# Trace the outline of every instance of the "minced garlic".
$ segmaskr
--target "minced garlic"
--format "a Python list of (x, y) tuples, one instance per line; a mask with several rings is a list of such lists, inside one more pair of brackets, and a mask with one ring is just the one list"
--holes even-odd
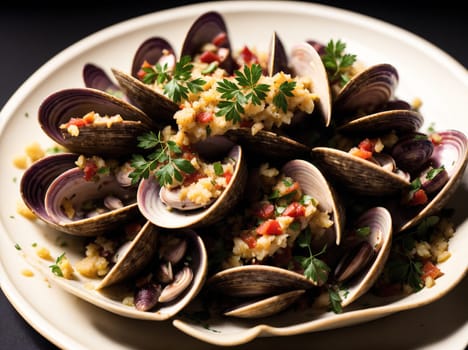
[(30, 220), (32, 220), (36, 219), (36, 215), (29, 209), (23, 201), (17, 201), (17, 204), (16, 209), (17, 213)]

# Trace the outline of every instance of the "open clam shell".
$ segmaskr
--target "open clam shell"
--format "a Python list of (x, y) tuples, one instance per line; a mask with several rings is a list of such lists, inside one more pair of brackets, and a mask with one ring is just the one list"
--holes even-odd
[(398, 73), (395, 67), (389, 64), (384, 63), (371, 66), (358, 74), (348, 81), (338, 93), (333, 102), (333, 107), (335, 113), (345, 119), (354, 118), (361, 113), (369, 114), (382, 107), (393, 98), (399, 79)]
[[(73, 88), (58, 91), (48, 96), (41, 104), (39, 110), (39, 122), (44, 132), (56, 142), (74, 153), (108, 156), (121, 156), (138, 150), (137, 143), (137, 136), (149, 130), (155, 126), (149, 117), (139, 109), (121, 99), (99, 90), (87, 88)], [(112, 123), (110, 126), (105, 123), (80, 126), (78, 136), (73, 136), (67, 132), (66, 127), (63, 131), (60, 126), (69, 122), (71, 118), (81, 118), (90, 112), (94, 112), (104, 116), (120, 115), (124, 121)]]
[(85, 87), (100, 90), (105, 92), (116, 97), (122, 98), (126, 100), (126, 97), (118, 85), (116, 85), (102, 68), (98, 66), (91, 63), (87, 63), (83, 68), (82, 74)]
[(232, 50), (226, 24), (220, 13), (214, 11), (210, 11), (203, 14), (195, 20), (187, 33), (181, 49), (181, 57), (188, 55), (193, 59), (196, 54), (200, 53), (204, 45), (211, 43), (219, 35), (226, 35), (222, 42), (216, 46), (229, 50), (224, 60), (218, 65), (232, 75), (237, 66), (232, 55)]
[(309, 162), (302, 160), (291, 160), (283, 166), (282, 171), (285, 175), (291, 177), (300, 184), (303, 192), (317, 199), (319, 210), (330, 213), (330, 218), (334, 223), (331, 229), (332, 234), (331, 235), (338, 246), (341, 240), (342, 232), (345, 220), (345, 214), (335, 191), (318, 168)]
[(268, 62), (268, 74), (271, 76), (279, 72), (284, 72), (286, 75), (291, 73), (289, 66), (289, 59), (283, 44), (277, 33), (274, 31), (271, 39), (269, 55)]
[(144, 41), (141, 45), (140, 45), (135, 53), (132, 64), (131, 73), (132, 77), (138, 78), (138, 73), (145, 61), (152, 65), (154, 65), (159, 62), (163, 65), (167, 63), (169, 68), (175, 64), (175, 53), (170, 43), (165, 39), (161, 37), (152, 37)]
[(228, 157), (235, 160), (234, 172), (228, 185), (217, 199), (212, 204), (207, 207), (195, 210), (183, 211), (172, 209), (170, 211), (160, 198), (160, 185), (154, 177), (142, 180), (139, 185), (137, 197), (139, 209), (145, 217), (159, 227), (170, 228), (177, 228), (205, 226), (221, 219), (224, 214), (236, 205), (243, 195), (243, 190), (246, 182), (247, 174), (246, 164), (241, 147), (237, 145), (230, 150)]
[(319, 109), (323, 118), (325, 127), (329, 125), (331, 121), (332, 108), (331, 107), (331, 92), (329, 83), (327, 73), (320, 56), (313, 46), (305, 42), (297, 44), (292, 48), (290, 58), (291, 66), (296, 75), (309, 77), (313, 84), (313, 92), (318, 95), (319, 99), (318, 103)]
[(436, 133), (441, 137), (440, 142), (435, 145), (429, 162), (436, 168), (443, 166), (447, 174), (448, 180), (443, 186), (429, 201), (423, 208), (407, 208), (403, 209), (397, 202), (392, 202), (388, 207), (392, 214), (393, 219), (395, 223), (396, 230), (402, 231), (414, 226), (424, 218), (440, 211), (447, 203), (449, 199), (456, 190), (462, 178), (468, 163), (468, 141), (466, 135), (459, 131), (455, 130), (448, 130)]
[[(342, 299), (341, 306), (346, 307), (368, 291), (375, 282), (381, 273), (388, 258), (390, 252), (392, 237), (392, 218), (388, 210), (382, 207), (374, 207), (363, 213), (358, 219), (354, 226), (357, 228), (365, 227), (369, 227), (370, 232), (364, 239), (375, 252), (375, 257), (371, 263), (367, 263), (363, 270), (344, 282), (345, 290), (340, 290), (340, 295)], [(358, 262), (356, 268), (363, 268)]]
[(371, 162), (352, 155), (344, 151), (326, 147), (316, 147), (312, 149), (312, 156), (319, 166), (325, 173), (329, 175), (349, 189), (359, 194), (371, 196), (381, 196), (394, 194), (410, 187), (410, 184), (408, 180)]
[(147, 220), (133, 240), (126, 245), (124, 251), (119, 251), (119, 255), (116, 263), (109, 271), (104, 278), (95, 289), (101, 289), (120, 282), (135, 275), (149, 263), (153, 259), (157, 249), (157, 244), (158, 232), (155, 226), (148, 221)]
[[(78, 236), (95, 236), (101, 234), (118, 227), (124, 222), (133, 217), (138, 213), (138, 209), (136, 201), (136, 189), (132, 188), (122, 187), (116, 179), (114, 175), (102, 175), (95, 181), (86, 181), (80, 168), (74, 167), (57, 176), (48, 187), (44, 197), (44, 206), (48, 219), (56, 224), (56, 228), (67, 233)], [(88, 202), (104, 198), (105, 196), (110, 194), (116, 196), (124, 202), (122, 207), (114, 209), (92, 217), (78, 218), (71, 217), (71, 214), (78, 213), (80, 209)], [(70, 206), (69, 210), (64, 209)]]

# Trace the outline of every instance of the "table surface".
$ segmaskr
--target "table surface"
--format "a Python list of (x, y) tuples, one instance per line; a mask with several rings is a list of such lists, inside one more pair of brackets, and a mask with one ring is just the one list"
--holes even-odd
[[(41, 1), (39, 5), (25, 7), (4, 0), (0, 6), (0, 37), (1, 53), (0, 75), (2, 81), (0, 88), (0, 106), (3, 106), (20, 85), (36, 70), (56, 54), (77, 41), (96, 31), (126, 19), (171, 7), (199, 2), (195, 1), (140, 1), (137, 6), (122, 6), (106, 0), (99, 1), (99, 7), (87, 0), (76, 2), (63, 2), (63, 5), (49, 4), (49, 1)], [(465, 42), (468, 31), (465, 14), (461, 7), (461, 2), (448, 0), (435, 7), (421, 1), (404, 1), (394, 0), (390, 2), (362, 1), (315, 1), (319, 3), (347, 9), (377, 18), (396, 25), (408, 30), (436, 45), (467, 67), (468, 63), (468, 47)], [(453, 332), (452, 327), (464, 327), (468, 321), (466, 315), (457, 308), (457, 302), (466, 307), (466, 292), (468, 288), (468, 279), (466, 278), (444, 298), (422, 308), (405, 312), (405, 318), (414, 319), (426, 312), (448, 317), (450, 322), (437, 320), (425, 325), (424, 333), (417, 329), (421, 325), (407, 331), (423, 336), (430, 334), (436, 343)], [(57, 348), (34, 330), (16, 311), (0, 290), (0, 349), (54, 349)], [(64, 31), (58, 33), (54, 30), (59, 22), (63, 23)], [(423, 347), (415, 343), (414, 347), (421, 349)]]

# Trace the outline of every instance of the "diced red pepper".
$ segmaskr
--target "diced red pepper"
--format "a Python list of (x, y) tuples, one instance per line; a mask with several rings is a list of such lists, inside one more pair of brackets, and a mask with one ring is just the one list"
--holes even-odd
[(84, 126), (88, 124), (87, 121), (82, 118), (71, 118), (67, 124), (66, 125), (67, 128), (72, 125), (74, 125), (78, 127), (78, 128)]
[(226, 184), (229, 184), (232, 178), (232, 174), (233, 175), (230, 171), (225, 171), (223, 175), (225, 178)]
[(248, 245), (249, 249), (252, 249), (256, 247), (256, 242), (257, 244), (256, 238), (251, 235), (244, 235), (240, 237), (242, 238), (241, 239)]
[(424, 263), (422, 270), (422, 273), (421, 278), (423, 281), (428, 277), (430, 277), (435, 280), (437, 278), (443, 275), (443, 274), (439, 268), (430, 261), (429, 260)]
[(93, 161), (89, 160), (87, 160), (85, 166), (83, 170), (84, 172), (84, 177), (86, 181), (89, 181), (93, 179), (97, 172), (97, 166)]
[(215, 53), (211, 51), (204, 51), (200, 56), (200, 61), (204, 63), (206, 63), (219, 62), (220, 60), (219, 56)]
[(288, 195), (289, 194), (293, 192), (298, 190), (300, 186), (298, 182), (296, 181), (289, 186), (285, 187), (280, 194), (282, 196)]
[(227, 39), (227, 33), (225, 32), (221, 32), (213, 38), (212, 42), (215, 46), (219, 47), (225, 43)]
[(256, 232), (261, 235), (279, 235), (283, 233), (280, 225), (278, 221), (273, 219), (271, 219), (264, 221), (258, 228), (257, 226)]
[(409, 201), (408, 204), (412, 206), (422, 205), (427, 203), (428, 202), (428, 198), (426, 192), (422, 189), (418, 189), (418, 190), (414, 192), (412, 197)]
[(198, 123), (205, 124), (211, 122), (213, 119), (213, 113), (209, 111), (204, 111), (206, 112), (201, 112), (197, 114), (195, 118)]
[(289, 204), (283, 212), (282, 215), (285, 216), (294, 217), (298, 217), (305, 216), (305, 207), (301, 204), (298, 202), (291, 202), (293, 203)]
[(434, 133), (430, 135), (430, 139), (434, 146), (439, 146), (442, 141), (442, 137), (441, 135), (437, 133)]
[(268, 202), (265, 202), (261, 204), (259, 208), (256, 209), (254, 215), (259, 218), (264, 220), (269, 218), (273, 217), (274, 212), (275, 208), (273, 204)]
[(244, 63), (244, 64), (249, 65), (256, 63), (258, 63), (258, 57), (246, 46), (244, 46), (244, 47), (240, 53), (240, 56)]
[(145, 68), (153, 67), (152, 66), (149, 62), (145, 60), (142, 65), (140, 70), (137, 72), (137, 76), (141, 81), (144, 78), (147, 73), (142, 69)]
[(363, 140), (358, 144), (359, 149), (364, 150), (370, 152), (374, 152), (375, 142), (374, 140), (369, 140), (371, 139), (367, 138)]
[(351, 149), (349, 153), (354, 156), (356, 156), (363, 159), (370, 159), (372, 156), (372, 152), (370, 151), (368, 151), (355, 147)]

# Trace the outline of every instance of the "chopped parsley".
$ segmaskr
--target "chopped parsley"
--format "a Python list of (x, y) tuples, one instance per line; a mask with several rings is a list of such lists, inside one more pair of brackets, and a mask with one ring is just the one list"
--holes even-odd
[(337, 40), (335, 43), (333, 39), (328, 42), (325, 48), (325, 54), (321, 58), (327, 72), (329, 80), (332, 84), (338, 82), (342, 86), (348, 82), (350, 78), (348, 74), (349, 69), (353, 64), (356, 60), (356, 55), (352, 54), (345, 53), (346, 44), (340, 40)]
[(311, 233), (310, 229), (306, 229), (299, 235), (297, 239), (297, 243), (299, 247), (304, 248), (308, 250), (309, 256), (294, 256), (294, 259), (301, 265), (304, 270), (304, 275), (309, 279), (318, 283), (324, 282), (328, 279), (328, 275), (330, 271), (330, 267), (323, 261), (317, 258), (319, 256), (323, 254), (326, 250), (326, 244), (320, 252), (313, 254), (310, 247), (311, 239)]
[(65, 253), (63, 253), (58, 257), (57, 258), (54, 264), (49, 266), (49, 267), (54, 275), (55, 274), (56, 276), (63, 277), (63, 273), (59, 265), (62, 260), (64, 259), (65, 255)]

